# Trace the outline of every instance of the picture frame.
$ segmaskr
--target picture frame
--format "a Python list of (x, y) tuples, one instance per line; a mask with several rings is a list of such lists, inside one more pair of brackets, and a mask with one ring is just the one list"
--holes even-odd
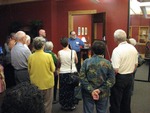
[(78, 27), (78, 36), (81, 35), (81, 27)]
[(87, 35), (87, 31), (88, 33), (87, 28), (86, 26), (84, 30), (85, 34), (86, 35)]
[(84, 27), (82, 27), (82, 35), (84, 35)]

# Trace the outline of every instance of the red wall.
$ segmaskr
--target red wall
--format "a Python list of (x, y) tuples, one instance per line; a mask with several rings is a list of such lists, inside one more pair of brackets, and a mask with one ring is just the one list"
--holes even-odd
[(29, 25), (31, 21), (36, 20), (41, 20), (43, 23), (44, 29), (45, 29), (47, 33), (47, 37), (50, 41), (52, 38), (52, 34), (54, 38), (55, 36), (56, 38), (56, 29), (57, 25), (56, 18), (56, 2), (52, 2), (55, 0), (43, 0), (45, 1), (40, 1), (34, 2), (24, 3), (12, 5), (0, 6), (0, 26), (1, 24), (0, 31), (1, 37), (3, 37), (4, 38), (0, 41), (2, 45), (2, 43), (4, 43), (5, 38), (8, 34), (8, 31), (11, 23), (15, 21), (18, 21), (22, 23), (23, 25), (24, 26)]
[(44, 24), (44, 28), (47, 32), (47, 36), (48, 40), (52, 40), (54, 44), (54, 52), (56, 52), (61, 49), (61, 47), (59, 43), (59, 39), (63, 36), (67, 36), (68, 34), (68, 11), (81, 10), (97, 10), (97, 12), (106, 12), (106, 38), (108, 47), (110, 54), (116, 45), (113, 40), (113, 34), (115, 30), (119, 28), (123, 29), (127, 31), (128, 9), (128, 0), (101, 0), (100, 3), (96, 3), (92, 2), (92, 0), (44, 0), (40, 1), (13, 5), (0, 6), (0, 26), (1, 24), (0, 31), (1, 39), (0, 44), (4, 43), (5, 38), (8, 33), (8, 29), (11, 22), (18, 20), (26, 24), (27, 23), (32, 20), (42, 20)]
[(80, 38), (85, 37), (88, 42), (91, 43), (91, 15), (76, 15), (78, 16), (74, 16), (73, 19), (74, 30), (75, 30), (78, 35), (78, 27), (80, 27), (82, 29), (83, 26), (84, 28), (87, 27), (87, 35), (81, 35), (81, 33), (78, 37)]
[(58, 39), (62, 36), (64, 35), (67, 36), (68, 22), (68, 11), (81, 10), (97, 10), (97, 12), (106, 12), (106, 38), (109, 51), (109, 52), (111, 56), (112, 51), (116, 45), (114, 42), (113, 38), (113, 34), (115, 30), (120, 28), (125, 30), (126, 31), (127, 31), (127, 27), (128, 13), (128, 0), (101, 0), (100, 3), (96, 3), (90, 1), (92, 0), (64, 0), (67, 2), (62, 1), (58, 2), (57, 7), (59, 14), (57, 19), (58, 21), (58, 30), (59, 32), (57, 36), (58, 36)]
[(142, 15), (131, 15), (130, 18), (130, 25), (132, 28), (132, 37), (136, 39), (138, 41), (139, 27), (140, 26), (150, 26), (150, 19), (143, 18), (145, 17)]

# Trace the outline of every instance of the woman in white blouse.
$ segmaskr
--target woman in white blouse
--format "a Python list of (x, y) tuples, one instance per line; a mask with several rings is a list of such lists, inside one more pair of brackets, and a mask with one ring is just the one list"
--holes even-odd
[[(59, 103), (61, 104), (61, 108), (64, 110), (73, 110), (75, 109), (74, 98), (74, 86), (70, 84), (68, 84), (69, 76), (70, 72), (71, 73), (77, 72), (76, 65), (75, 65), (78, 61), (76, 52), (75, 51), (70, 49), (68, 43), (68, 38), (65, 38), (65, 37), (61, 39), (60, 42), (63, 47), (63, 49), (58, 52), (58, 58), (60, 62), (60, 77), (59, 86), (60, 84), (59, 89)], [(72, 55), (72, 59), (71, 57)]]

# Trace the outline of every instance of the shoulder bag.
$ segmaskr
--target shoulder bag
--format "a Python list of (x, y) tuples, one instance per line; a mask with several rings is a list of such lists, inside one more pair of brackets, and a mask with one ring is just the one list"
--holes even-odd
[(78, 86), (79, 82), (79, 77), (78, 72), (76, 72), (72, 73), (72, 49), (71, 52), (71, 67), (70, 65), (71, 73), (69, 75), (67, 83), (73, 85), (74, 87)]

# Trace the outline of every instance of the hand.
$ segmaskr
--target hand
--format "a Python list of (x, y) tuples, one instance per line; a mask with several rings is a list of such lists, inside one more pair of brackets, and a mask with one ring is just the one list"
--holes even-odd
[(99, 89), (95, 89), (94, 91), (93, 89), (92, 96), (94, 100), (99, 100), (100, 89), (99, 91)]

